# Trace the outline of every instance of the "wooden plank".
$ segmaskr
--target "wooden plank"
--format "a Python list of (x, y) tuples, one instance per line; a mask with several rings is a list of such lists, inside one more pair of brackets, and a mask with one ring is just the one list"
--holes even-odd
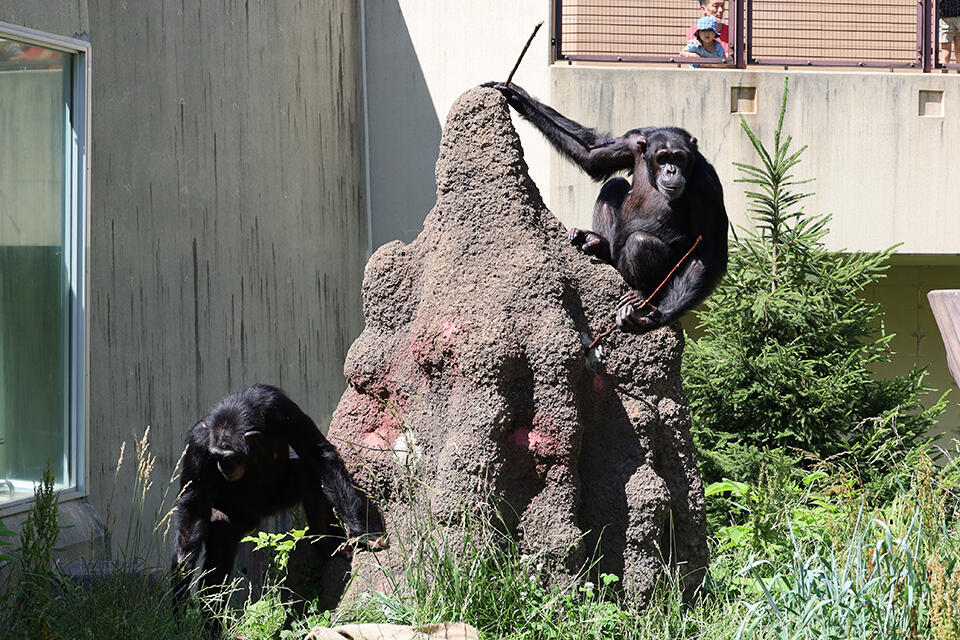
[(960, 290), (956, 289), (930, 291), (927, 295), (933, 313), (940, 331), (946, 351), (949, 370), (958, 386), (960, 386)]

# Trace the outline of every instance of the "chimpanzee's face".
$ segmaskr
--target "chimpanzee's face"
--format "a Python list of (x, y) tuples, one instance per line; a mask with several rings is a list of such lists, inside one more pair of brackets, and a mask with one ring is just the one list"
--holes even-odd
[(213, 425), (210, 430), (209, 451), (216, 463), (219, 471), (225, 480), (232, 482), (242, 479), (246, 469), (249, 450), (244, 434), (238, 433), (238, 429), (230, 423)]
[(658, 133), (648, 141), (647, 153), (651, 175), (658, 190), (669, 200), (675, 200), (683, 195), (686, 185), (686, 180), (691, 160), (693, 140), (688, 141), (678, 134), (666, 133)]

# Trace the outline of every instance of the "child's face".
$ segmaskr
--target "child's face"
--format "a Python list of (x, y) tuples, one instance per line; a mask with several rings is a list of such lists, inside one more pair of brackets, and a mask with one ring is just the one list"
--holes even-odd
[(701, 7), (703, 15), (715, 16), (718, 20), (722, 20), (725, 8), (725, 0), (707, 0)]
[(716, 35), (715, 31), (711, 29), (706, 29), (698, 31), (698, 36), (700, 40), (705, 46), (708, 46), (715, 41)]

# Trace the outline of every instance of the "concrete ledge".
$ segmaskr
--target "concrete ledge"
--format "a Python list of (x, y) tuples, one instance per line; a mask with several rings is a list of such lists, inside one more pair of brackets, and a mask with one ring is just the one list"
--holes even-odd
[[(956, 153), (956, 140), (960, 139), (960, 75), (804, 70), (711, 70), (617, 66), (555, 65), (550, 68), (551, 96), (543, 96), (551, 106), (574, 120), (618, 135), (638, 126), (680, 126), (697, 136), (702, 153), (713, 163), (725, 188), (726, 207), (734, 225), (742, 224), (746, 202), (743, 185), (733, 183), (739, 175), (732, 162), (758, 163), (756, 153), (740, 126), (741, 115), (766, 145), (771, 146), (786, 75), (790, 86), (783, 133), (793, 136), (792, 151), (808, 146), (794, 172), (798, 179), (813, 178), (814, 182), (797, 188), (815, 194), (802, 203), (808, 212), (833, 214), (827, 245), (834, 250), (875, 250), (902, 243), (899, 252), (917, 254), (956, 254), (960, 225), (955, 203), (960, 201), (960, 181), (949, 177), (960, 175), (960, 154)], [(573, 164), (552, 152), (549, 192), (552, 208), (568, 226), (589, 226), (598, 187)], [(753, 96), (750, 109), (738, 112), (744, 93)], [(939, 111), (930, 107), (931, 96), (936, 94)]]
[[(74, 561), (82, 561), (93, 563), (105, 560), (109, 555), (105, 542), (105, 528), (102, 520), (94, 507), (85, 500), (75, 500), (60, 503), (58, 507), (58, 520), (62, 528), (58, 537), (54, 559), (58, 564), (68, 564)], [(29, 512), (25, 511), (2, 517), (5, 525), (15, 532), (20, 532)], [(16, 550), (18, 546), (18, 539), (12, 540), (17, 546), (3, 548), (7, 550)]]

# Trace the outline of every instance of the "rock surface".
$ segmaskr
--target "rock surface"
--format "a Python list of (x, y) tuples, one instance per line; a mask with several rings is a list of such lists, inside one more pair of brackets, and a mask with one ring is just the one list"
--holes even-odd
[(584, 344), (613, 323), (615, 305), (626, 286), (615, 269), (580, 254), (567, 244), (565, 228), (546, 208), (531, 179), (504, 99), (495, 90), (476, 88), (462, 95), (449, 111), (436, 167), (437, 201), (417, 239), (407, 246), (398, 241), (380, 247), (367, 264), (363, 286), (365, 329), (349, 350), (344, 369), (349, 384), (333, 417), (328, 437), (337, 445), (359, 484), (378, 500), (390, 532), (407, 506), (400, 485), (411, 467), (432, 491), (432, 510), (441, 518), (454, 515), (466, 492), (491, 497), (501, 505), (509, 528), (525, 548), (559, 550), (567, 570), (576, 571), (595, 548), (603, 554), (598, 571), (621, 575), (626, 592), (645, 598), (665, 562), (679, 562), (688, 588), (700, 583), (707, 560), (703, 495), (679, 372), (683, 342), (677, 324), (641, 336), (613, 333), (590, 358)]

